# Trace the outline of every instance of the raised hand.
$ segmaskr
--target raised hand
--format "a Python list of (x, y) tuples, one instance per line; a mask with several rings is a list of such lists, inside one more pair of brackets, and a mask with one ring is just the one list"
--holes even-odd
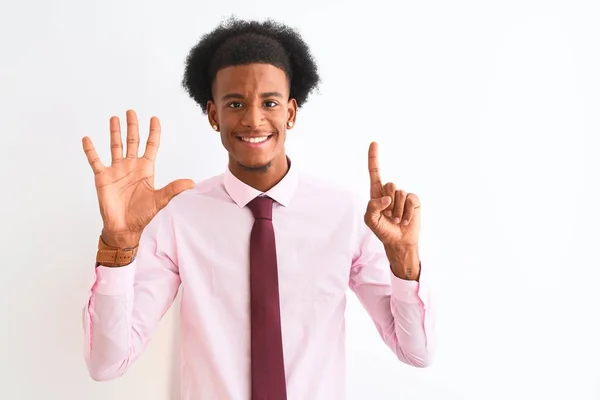
[(129, 110), (126, 115), (127, 121), (127, 143), (126, 154), (124, 158), (119, 117), (110, 118), (111, 165), (107, 167), (100, 160), (91, 139), (87, 136), (82, 139), (83, 148), (95, 176), (95, 184), (103, 223), (102, 238), (105, 243), (111, 246), (129, 248), (136, 246), (143, 230), (159, 211), (167, 205), (176, 195), (194, 186), (194, 181), (187, 179), (175, 180), (157, 191), (154, 187), (155, 160), (159, 146), (161, 130), (159, 119), (154, 116), (150, 122), (150, 131), (143, 156), (138, 157), (138, 148), (140, 140), (137, 116), (133, 110)]
[(378, 148), (377, 143), (373, 142), (369, 147), (368, 160), (370, 179), (370, 199), (364, 219), (367, 225), (385, 246), (417, 245), (420, 231), (420, 202), (416, 195), (397, 188), (395, 184), (390, 182), (383, 185), (379, 173)]

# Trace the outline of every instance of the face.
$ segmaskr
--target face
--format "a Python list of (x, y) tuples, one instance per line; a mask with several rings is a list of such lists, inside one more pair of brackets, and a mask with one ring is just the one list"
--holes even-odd
[(213, 86), (213, 100), (207, 104), (209, 123), (220, 132), (223, 145), (229, 153), (230, 167), (234, 164), (247, 170), (264, 170), (278, 161), (285, 160), (284, 145), (287, 131), (295, 122), (297, 107), (295, 99), (289, 99), (289, 84), (284, 71), (272, 65), (266, 64), (250, 64), (221, 69), (217, 74)]

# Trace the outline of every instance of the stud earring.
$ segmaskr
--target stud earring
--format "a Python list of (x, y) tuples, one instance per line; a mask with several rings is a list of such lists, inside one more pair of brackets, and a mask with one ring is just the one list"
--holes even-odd
[(213, 126), (212, 124), (212, 128), (216, 131), (218, 131), (218, 127), (215, 123)]
[(287, 127), (290, 128), (292, 128), (293, 124), (293, 122), (289, 121), (287, 123)]

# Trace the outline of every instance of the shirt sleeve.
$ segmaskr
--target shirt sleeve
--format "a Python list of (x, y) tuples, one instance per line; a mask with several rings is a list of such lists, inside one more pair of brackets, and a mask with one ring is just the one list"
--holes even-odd
[(85, 336), (84, 350), (85, 360), (91, 377), (97, 381), (111, 380), (124, 374), (132, 364), (141, 354), (163, 316), (173, 303), (180, 285), (180, 280), (174, 249), (174, 235), (171, 234), (172, 226), (162, 210), (151, 222), (144, 231), (140, 241), (137, 257), (131, 264), (118, 268), (114, 268), (99, 266), (94, 269), (94, 277), (88, 300), (83, 309), (83, 325)]
[(403, 280), (393, 274), (382, 244), (364, 223), (359, 228), (357, 251), (353, 259), (350, 276), (350, 288), (357, 296), (359, 300), (373, 321), (379, 334), (386, 344), (402, 362), (415, 367), (426, 367), (430, 365), (432, 357), (432, 348), (433, 322), (427, 278), (426, 265), (421, 271), (420, 282)]

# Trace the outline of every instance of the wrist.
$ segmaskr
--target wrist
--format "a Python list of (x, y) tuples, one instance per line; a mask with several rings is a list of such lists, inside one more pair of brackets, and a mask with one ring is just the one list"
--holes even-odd
[(101, 239), (106, 245), (114, 248), (123, 249), (130, 249), (134, 248), (138, 246), (140, 240), (141, 234), (139, 234), (128, 232), (123, 232), (119, 233), (113, 232), (109, 232), (103, 229), (101, 235)]
[(138, 246), (128, 247), (117, 247), (111, 246), (105, 243), (101, 236), (98, 243), (98, 249), (96, 257), (96, 266), (115, 267), (122, 267), (131, 264), (135, 259), (137, 254)]
[(417, 244), (402, 244), (398, 245), (384, 246), (387, 257), (394, 275), (401, 279), (408, 280), (418, 281), (420, 276), (420, 260), (418, 248)]

